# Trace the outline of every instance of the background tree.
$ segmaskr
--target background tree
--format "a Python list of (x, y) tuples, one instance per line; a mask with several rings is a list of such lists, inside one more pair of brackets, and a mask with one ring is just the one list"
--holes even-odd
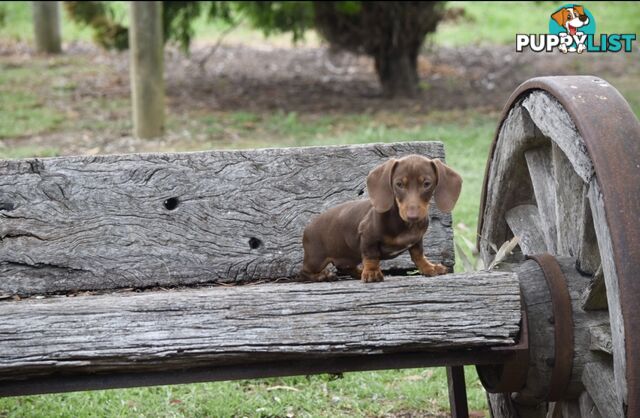
[(32, 4), (33, 20), (36, 48), (39, 52), (52, 53), (61, 53), (61, 47), (59, 7), (57, 1), (34, 1)]
[[(164, 1), (164, 26), (165, 40), (175, 40), (187, 50), (193, 34), (193, 21), (204, 13), (211, 19), (223, 19), (230, 23), (245, 16), (253, 26), (262, 30), (267, 35), (278, 32), (291, 32), (295, 41), (302, 38), (307, 29), (313, 28), (335, 48), (366, 54), (374, 59), (375, 67), (384, 94), (388, 96), (412, 96), (419, 92), (419, 83), (417, 71), (417, 58), (426, 36), (435, 31), (443, 13), (442, 2), (386, 2), (338, 1), (334, 2), (316, 1), (252, 1), (230, 2)], [(109, 2), (65, 2), (72, 18), (96, 28), (96, 41), (105, 47), (122, 49), (127, 47), (126, 28), (110, 19)]]
[(377, 74), (385, 94), (389, 96), (413, 96), (418, 92), (419, 84), (417, 69), (417, 58), (427, 34), (435, 31), (442, 14), (442, 2), (390, 2), (384, 1), (362, 2), (328, 2), (320, 1), (313, 3), (315, 15), (315, 28), (332, 46), (358, 53), (363, 53), (373, 57)]

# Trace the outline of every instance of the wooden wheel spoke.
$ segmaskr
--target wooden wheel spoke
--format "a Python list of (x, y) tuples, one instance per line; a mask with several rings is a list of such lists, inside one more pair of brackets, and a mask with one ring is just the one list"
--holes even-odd
[(532, 254), (538, 254), (546, 251), (546, 245), (541, 230), (541, 223), (538, 208), (533, 205), (521, 205), (507, 211), (505, 215), (506, 221), (514, 235), (519, 237), (519, 245), (523, 254), (527, 255)]
[(616, 391), (613, 368), (609, 362), (603, 360), (589, 363), (585, 365), (582, 376), (582, 381), (588, 393), (601, 415), (605, 417), (620, 417), (624, 416), (622, 404), (619, 400)]
[(593, 400), (587, 391), (584, 391), (580, 396), (579, 400), (580, 414), (581, 418), (600, 418), (602, 417)]
[(545, 227), (541, 230), (546, 246), (546, 250), (552, 254), (556, 254), (557, 229), (556, 222), (556, 185), (553, 179), (553, 169), (551, 151), (549, 147), (540, 147), (525, 152), (525, 156), (532, 184), (541, 224)]
[(606, 353), (610, 355), (613, 353), (612, 348), (612, 341), (611, 332), (609, 324), (603, 324), (598, 326), (594, 326), (589, 329), (590, 339), (589, 348), (593, 351), (597, 351)]
[(589, 200), (588, 195), (589, 189), (588, 185), (583, 184), (582, 195), (582, 202), (580, 210), (581, 215), (580, 236), (577, 258), (577, 268), (584, 274), (595, 276), (596, 272), (601, 268), (601, 262), (600, 253)]
[(563, 401), (559, 404), (562, 418), (581, 418), (578, 400), (568, 401)]
[(584, 290), (582, 298), (582, 309), (587, 310), (603, 310), (608, 308), (607, 301), (606, 287), (604, 279), (604, 275), (601, 266), (599, 266), (585, 290)]
[(584, 223), (583, 192), (585, 185), (581, 178), (576, 174), (570, 162), (559, 146), (553, 143), (551, 151), (551, 157), (553, 164), (553, 180), (555, 184), (555, 216), (557, 232), (557, 238), (556, 245), (557, 255), (574, 257), (578, 254), (582, 236), (582, 227)]

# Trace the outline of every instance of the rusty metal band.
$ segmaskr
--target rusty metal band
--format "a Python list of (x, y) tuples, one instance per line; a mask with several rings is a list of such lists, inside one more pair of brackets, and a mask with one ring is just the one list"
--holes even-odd
[(521, 327), (519, 339), (517, 344), (512, 346), (499, 346), (490, 348), (493, 352), (506, 354), (504, 363), (499, 365), (477, 365), (476, 368), (478, 376), (485, 390), (490, 393), (503, 393), (518, 392), (525, 386), (529, 368), (529, 335), (528, 320), (525, 308), (521, 312)]
[(574, 327), (571, 300), (565, 277), (557, 261), (552, 255), (546, 253), (526, 257), (537, 262), (543, 273), (550, 292), (552, 305), (554, 329), (554, 357), (547, 400), (554, 401), (561, 400), (568, 386), (571, 376), (573, 363), (574, 341)]
[(613, 261), (618, 279), (618, 292), (624, 329), (627, 399), (627, 416), (640, 416), (640, 333), (640, 309), (636, 309), (640, 296), (640, 223), (638, 217), (640, 207), (640, 123), (624, 97), (611, 85), (597, 76), (565, 76), (532, 78), (521, 85), (511, 94), (503, 110), (500, 123), (497, 128), (486, 168), (479, 215), (478, 232), (482, 234), (483, 220), (491, 162), (498, 143), (501, 128), (510, 110), (524, 97), (534, 91), (545, 91), (556, 99), (569, 114), (583, 140), (594, 166), (595, 174), (601, 189), (614, 257)]

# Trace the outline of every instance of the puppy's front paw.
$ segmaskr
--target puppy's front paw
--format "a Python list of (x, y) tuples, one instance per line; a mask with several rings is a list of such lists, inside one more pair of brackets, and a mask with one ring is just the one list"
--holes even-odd
[(421, 274), (425, 276), (433, 276), (445, 274), (448, 272), (448, 268), (441, 264), (433, 264), (425, 260), (425, 262), (416, 263)]
[(384, 280), (383, 272), (379, 269), (366, 269), (362, 271), (361, 277), (361, 281), (367, 283), (376, 282), (380, 282)]
[(440, 275), (447, 274), (448, 272), (448, 268), (445, 266), (441, 264), (436, 264), (435, 263), (434, 268), (436, 275)]
[(337, 279), (335, 274), (326, 270), (316, 273), (311, 273), (303, 271), (299, 274), (299, 281), (321, 282), (326, 281), (333, 281)]

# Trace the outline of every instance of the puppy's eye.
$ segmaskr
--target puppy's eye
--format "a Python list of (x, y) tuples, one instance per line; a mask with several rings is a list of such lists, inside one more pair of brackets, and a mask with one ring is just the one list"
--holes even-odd
[(425, 189), (428, 189), (431, 185), (431, 183), (427, 181), (428, 182), (424, 182), (423, 185)]
[(395, 183), (398, 188), (402, 188), (404, 187), (404, 183), (402, 181), (398, 181)]

